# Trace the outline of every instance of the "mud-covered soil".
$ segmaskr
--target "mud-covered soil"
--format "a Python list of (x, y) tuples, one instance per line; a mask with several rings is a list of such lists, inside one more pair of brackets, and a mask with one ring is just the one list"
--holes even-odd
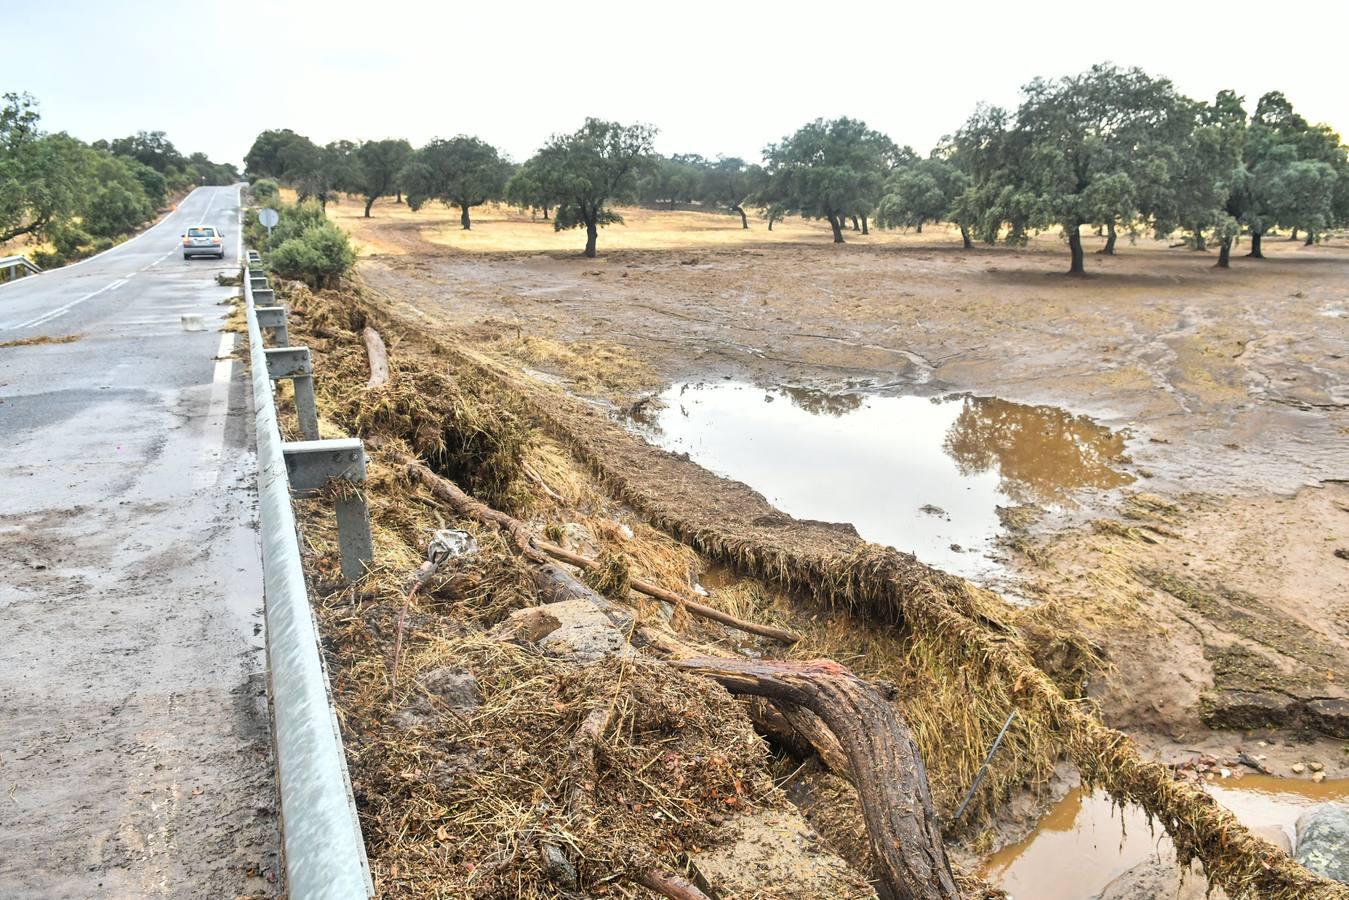
[[(1335, 552), (1349, 548), (1349, 322), (1349, 246), (1267, 241), (1267, 261), (1236, 258), (1230, 271), (1213, 269), (1212, 256), (1150, 242), (1123, 247), (1118, 257), (1089, 256), (1090, 278), (1067, 279), (1062, 248), (1048, 236), (1026, 249), (985, 248), (962, 252), (949, 236), (851, 238), (844, 247), (798, 240), (612, 251), (593, 261), (554, 252), (468, 253), (435, 241), (435, 228), (379, 217), (348, 223), (366, 249), (361, 269), (366, 281), (428, 326), (453, 325), (586, 393), (626, 403), (673, 380), (732, 378), (774, 385), (927, 394), (960, 391), (1060, 406), (1126, 432), (1136, 484), (1094, 499), (1073, 528), (1053, 535), (1037, 528), (1009, 534), (1009, 555), (1031, 597), (1060, 602), (1102, 648), (1110, 668), (1089, 685), (1108, 719), (1168, 759), (1199, 749), (1227, 752), (1259, 743), (1275, 770), (1316, 753), (1333, 776), (1349, 761), (1332, 738), (1349, 738), (1344, 681), (1349, 675), (1349, 562)], [(699, 492), (711, 513), (750, 530), (773, 526), (724, 484), (679, 480), (670, 489)], [(568, 351), (539, 353), (540, 344)]]

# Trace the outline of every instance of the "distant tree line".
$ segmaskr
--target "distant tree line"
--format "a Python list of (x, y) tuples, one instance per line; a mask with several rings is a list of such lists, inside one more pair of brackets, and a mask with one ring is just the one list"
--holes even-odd
[(460, 210), (462, 228), (472, 228), (471, 209), (486, 202), (506, 202), (551, 220), (555, 229), (585, 228), (587, 256), (594, 256), (599, 227), (622, 220), (613, 206), (638, 202), (671, 209), (692, 205), (738, 215), (743, 228), (750, 228), (749, 209), (773, 224), (789, 214), (828, 222), (837, 244), (849, 228), (866, 235), (872, 226), (917, 229), (936, 222), (958, 226), (966, 249), (977, 241), (1023, 244), (1032, 233), (1058, 228), (1070, 250), (1070, 274), (1084, 274), (1083, 229), (1105, 236), (1104, 254), (1114, 254), (1119, 234), (1182, 235), (1195, 250), (1218, 246), (1218, 266), (1227, 267), (1236, 238), (1248, 235), (1251, 257), (1262, 258), (1262, 238), (1275, 228), (1303, 234), (1308, 245), (1349, 224), (1349, 158), (1338, 134), (1326, 125), (1311, 125), (1278, 91), (1264, 94), (1250, 112), (1231, 90), (1206, 103), (1182, 96), (1167, 79), (1103, 63), (1081, 74), (1026, 84), (1017, 110), (982, 105), (924, 158), (856, 119), (816, 120), (764, 148), (762, 161), (688, 154), (657, 156), (653, 150), (654, 128), (590, 119), (575, 133), (557, 135), (519, 166), (478, 137), (460, 136), (414, 150), (406, 141), (334, 142), (322, 147), (289, 130), (263, 132), (245, 159), (249, 175), (271, 177), (324, 204), (339, 191), (364, 196), (366, 216), (377, 198), (392, 195), (416, 209), (434, 199)]
[(233, 165), (215, 163), (199, 152), (184, 157), (162, 132), (141, 132), (128, 137), (87, 144), (67, 134), (42, 132), (36, 101), (27, 94), (6, 93), (0, 106), (0, 245), (26, 235), (34, 243), (51, 245), (32, 254), (37, 263), (49, 267), (112, 246), (118, 238), (151, 221), (170, 196), (198, 184), (231, 184), (239, 179)]

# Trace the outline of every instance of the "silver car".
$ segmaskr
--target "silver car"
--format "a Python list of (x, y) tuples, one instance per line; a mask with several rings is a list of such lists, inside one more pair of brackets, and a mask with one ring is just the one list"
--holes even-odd
[(194, 256), (212, 256), (223, 260), (225, 253), (223, 242), (224, 235), (212, 226), (198, 226), (189, 228), (182, 236), (183, 258), (188, 259)]

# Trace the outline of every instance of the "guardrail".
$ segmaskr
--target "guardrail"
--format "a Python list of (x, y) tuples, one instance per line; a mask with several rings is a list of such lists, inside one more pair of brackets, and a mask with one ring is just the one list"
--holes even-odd
[[(334, 477), (360, 483), (365, 477), (365, 455), (360, 440), (282, 442), (272, 384), (274, 377), (255, 300), (255, 274), (245, 270), (244, 286), (258, 455), (258, 481), (270, 698), (281, 813), (282, 848), (288, 895), (293, 900), (362, 900), (373, 896), (373, 887), (351, 788), (342, 742), (302, 567), (290, 490), (315, 491)], [(369, 521), (363, 498), (358, 491), (347, 491), (336, 501), (344, 574), (354, 578), (370, 560)], [(284, 335), (285, 310), (273, 305), (263, 317)], [(309, 399), (312, 404), (312, 369), (300, 376), (309, 379)]]
[(4, 283), (18, 279), (30, 274), (40, 274), (43, 270), (24, 256), (19, 255), (0, 258), (0, 283)]

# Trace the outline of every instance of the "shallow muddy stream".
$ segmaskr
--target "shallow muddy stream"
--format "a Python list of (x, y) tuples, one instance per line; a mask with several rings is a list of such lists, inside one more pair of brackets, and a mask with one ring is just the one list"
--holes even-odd
[[(1160, 825), (1150, 829), (1146, 815), (1137, 807), (1118, 808), (1104, 792), (1089, 792), (1079, 788), (1070, 792), (1040, 823), (1028, 838), (1004, 848), (986, 859), (981, 874), (1019, 900), (1086, 900), (1099, 894), (1112, 880), (1150, 857), (1175, 858), (1170, 841)], [(1251, 829), (1278, 828), (1295, 843), (1295, 822), (1302, 813), (1316, 804), (1349, 798), (1349, 778), (1316, 782), (1252, 774), (1209, 784), (1209, 790), (1216, 800)]]
[(851, 523), (865, 539), (914, 553), (927, 563), (969, 577), (991, 576), (998, 564), (989, 556), (1002, 529), (998, 509), (1031, 504), (1053, 510), (1074, 505), (1084, 491), (1115, 489), (1134, 480), (1124, 469), (1124, 438), (1086, 418), (1052, 407), (1023, 405), (1000, 399), (958, 395), (933, 398), (852, 393), (832, 394), (790, 386), (766, 390), (747, 383), (675, 383), (636, 417), (635, 426), (648, 440), (668, 450), (685, 453), (711, 471), (750, 485), (781, 509), (797, 517)]

